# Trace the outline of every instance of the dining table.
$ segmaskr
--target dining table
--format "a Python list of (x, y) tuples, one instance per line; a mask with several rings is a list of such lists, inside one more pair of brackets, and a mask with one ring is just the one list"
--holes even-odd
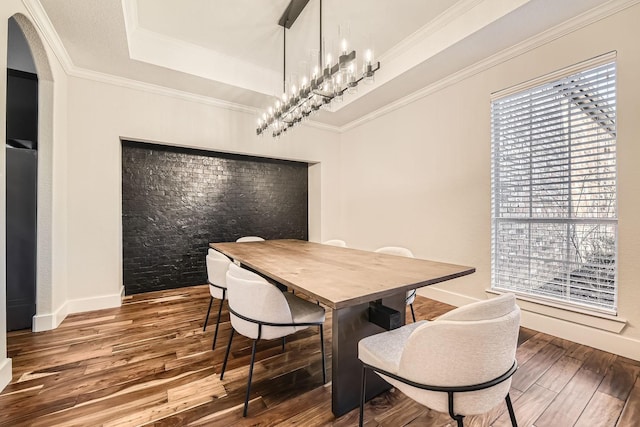
[[(332, 310), (332, 345), (331, 364), (332, 413), (338, 417), (359, 406), (362, 368), (358, 358), (358, 343), (360, 339), (386, 330), (379, 322), (375, 323), (370, 319), (372, 306), (385, 308), (385, 313), (392, 313), (404, 325), (406, 309), (406, 291), (443, 282), (473, 273), (475, 268), (456, 264), (377, 253), (371, 251), (339, 247), (295, 239), (277, 239), (257, 242), (233, 242), (211, 243), (210, 247), (226, 255), (247, 268), (298, 293), (308, 296), (311, 300), (318, 301)], [(367, 400), (389, 389), (390, 385), (370, 371), (367, 382), (366, 396)]]

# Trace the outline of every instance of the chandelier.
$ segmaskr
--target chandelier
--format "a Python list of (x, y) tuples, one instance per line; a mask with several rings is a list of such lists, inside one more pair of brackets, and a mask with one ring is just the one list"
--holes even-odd
[(340, 51), (336, 61), (329, 51), (324, 55), (322, 31), (322, 0), (319, 5), (320, 47), (316, 64), (309, 76), (303, 76), (298, 85), (293, 84), (288, 93), (286, 86), (286, 30), (290, 28), (310, 0), (292, 0), (277, 24), (283, 27), (284, 51), (283, 94), (258, 120), (256, 135), (261, 135), (270, 131), (273, 137), (278, 137), (290, 128), (299, 124), (313, 114), (317, 113), (320, 108), (329, 109), (332, 102), (342, 102), (344, 93), (352, 94), (357, 92), (357, 85), (361, 82), (368, 84), (374, 83), (374, 74), (380, 67), (380, 62), (374, 62), (373, 51), (369, 49), (365, 51), (363, 64), (358, 71), (355, 50), (348, 51), (348, 42), (345, 34), (340, 34)]

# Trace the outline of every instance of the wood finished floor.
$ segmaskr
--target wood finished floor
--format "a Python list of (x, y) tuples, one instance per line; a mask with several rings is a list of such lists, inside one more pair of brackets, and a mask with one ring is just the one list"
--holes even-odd
[[(306, 330), (289, 337), (286, 352), (280, 353), (280, 341), (261, 342), (258, 347), (248, 418), (241, 418), (250, 354), (250, 342), (236, 335), (224, 381), (218, 380), (230, 329), (226, 304), (216, 351), (210, 351), (214, 325), (201, 332), (209, 298), (206, 285), (186, 288), (127, 297), (121, 308), (69, 315), (57, 330), (36, 333), (21, 331), (8, 333), (8, 351), (13, 363), (13, 380), (0, 395), (0, 426), (124, 426), (147, 425), (170, 426), (269, 426), (284, 425), (321, 426), (351, 426), (357, 423), (357, 409), (337, 419), (331, 413), (331, 385), (322, 386), (318, 330)], [(519, 426), (554, 427), (628, 427), (640, 425), (640, 362), (522, 328), (517, 353), (520, 368), (513, 379), (511, 393)], [(367, 426), (454, 426), (449, 416), (431, 411), (392, 390), (367, 403), (365, 418)], [(488, 414), (465, 418), (467, 427), (510, 426), (505, 408), (501, 405)], [(418, 296), (415, 305), (417, 318), (433, 318), (453, 308)], [(331, 317), (329, 309), (325, 337), (329, 368), (331, 353)]]

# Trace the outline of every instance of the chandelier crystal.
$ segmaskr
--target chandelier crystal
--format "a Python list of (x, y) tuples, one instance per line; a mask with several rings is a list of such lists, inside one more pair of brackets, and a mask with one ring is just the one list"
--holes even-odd
[[(321, 108), (329, 109), (332, 102), (342, 102), (344, 93), (352, 94), (357, 92), (357, 87), (360, 82), (370, 84), (374, 82), (374, 74), (380, 67), (380, 62), (374, 62), (373, 49), (366, 49), (361, 69), (358, 69), (355, 50), (348, 51), (347, 31), (340, 31), (340, 51), (336, 61), (330, 52), (324, 57), (320, 52), (317, 64), (308, 76), (303, 76), (298, 85), (293, 84), (288, 92), (285, 86), (281, 99), (276, 100), (273, 106), (269, 107), (258, 120), (256, 131), (257, 136), (270, 132), (273, 137), (278, 137), (284, 133), (290, 128), (299, 124)], [(279, 22), (284, 29), (285, 39), (285, 65), (286, 63), (286, 29), (290, 27), (309, 0), (292, 0)], [(322, 0), (320, 0), (320, 43), (323, 44), (322, 33)], [(286, 77), (286, 68), (283, 73), (283, 81)]]

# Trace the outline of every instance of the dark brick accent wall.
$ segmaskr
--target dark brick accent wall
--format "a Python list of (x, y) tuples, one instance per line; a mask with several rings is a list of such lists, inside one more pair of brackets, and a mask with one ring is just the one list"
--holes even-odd
[(205, 256), (210, 242), (233, 241), (244, 235), (256, 235), (269, 239), (285, 238), (308, 239), (308, 163), (302, 163), (187, 149), (126, 141), (122, 141), (123, 278), (126, 294), (131, 294), (206, 283)]

